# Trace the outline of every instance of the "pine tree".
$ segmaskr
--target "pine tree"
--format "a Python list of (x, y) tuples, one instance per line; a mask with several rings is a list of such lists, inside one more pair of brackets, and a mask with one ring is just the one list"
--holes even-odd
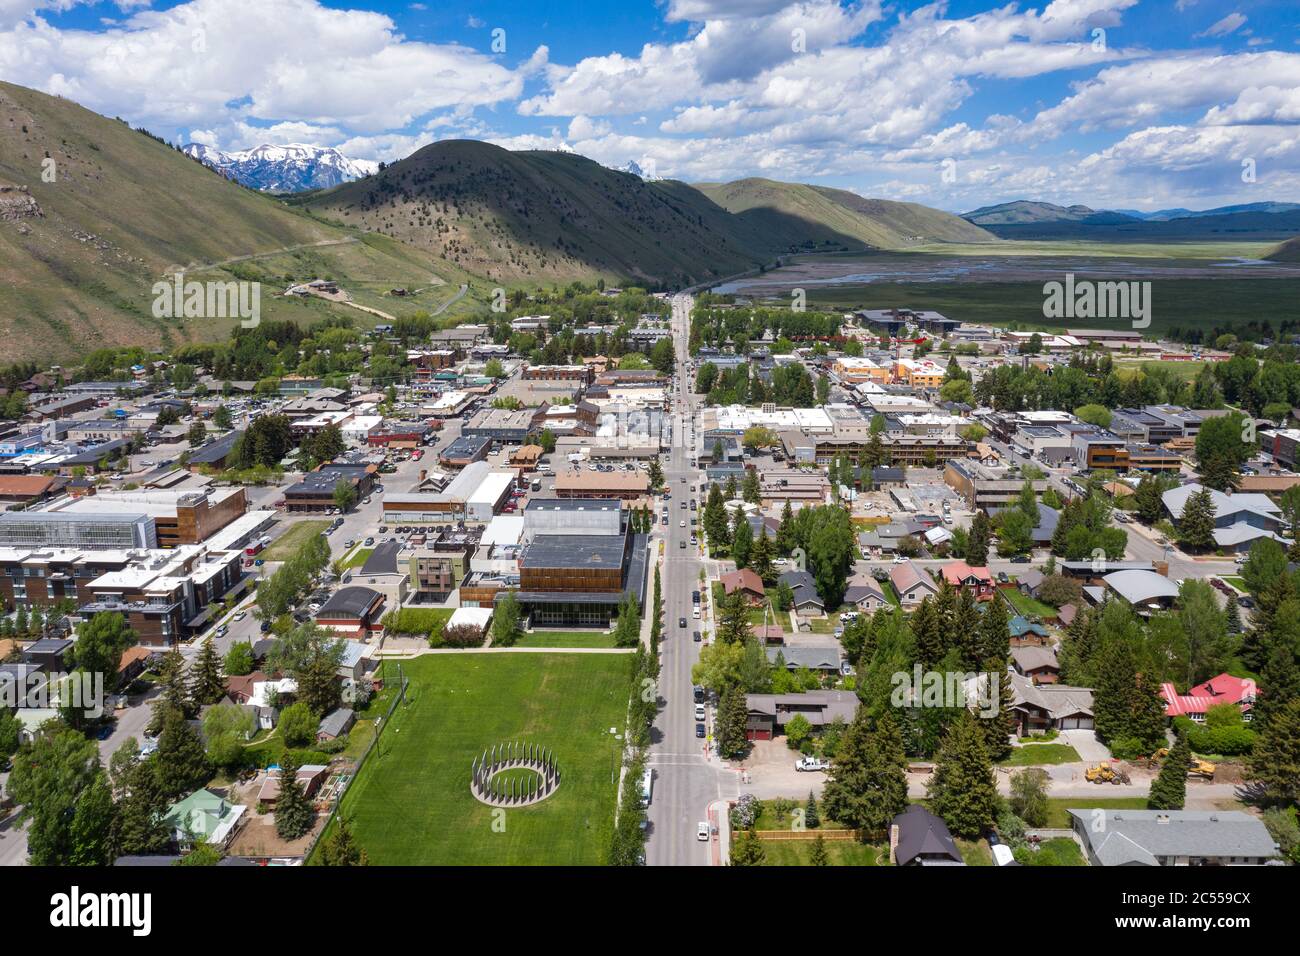
[(887, 831), (891, 820), (907, 807), (906, 759), (900, 730), (890, 714), (882, 714), (872, 730), (866, 708), (859, 708), (856, 716), (845, 732), (835, 756), (823, 793), (823, 807), (828, 819), (859, 830), (864, 842)]
[(975, 634), (976, 639), (972, 656), (965, 658), (970, 663), (992, 659), (1005, 660), (1010, 654), (1010, 629), (1005, 604), (1000, 596), (987, 603)]
[(717, 734), (720, 754), (725, 760), (743, 755), (748, 747), (745, 731), (747, 712), (745, 693), (742, 688), (732, 685), (724, 689), (720, 698), (715, 730)]
[(748, 567), (753, 541), (752, 529), (742, 508), (736, 510), (732, 540), (732, 555), (738, 570)]
[(1155, 810), (1180, 810), (1184, 807), (1186, 795), (1186, 779), (1192, 763), (1192, 756), (1186, 734), (1179, 733), (1173, 746), (1167, 755), (1156, 779), (1151, 785), (1148, 797), (1148, 808)]
[(122, 778), (112, 836), (115, 855), (149, 855), (163, 852), (171, 840), (171, 834), (162, 819), (169, 803), (162, 792), (152, 760), (140, 761), (133, 757)]
[(1300, 667), (1297, 667), (1295, 655), (1291, 648), (1282, 641), (1276, 641), (1260, 675), (1260, 682), (1252, 712), (1252, 728), (1261, 733), (1280, 711), (1292, 701), (1300, 697)]
[(766, 853), (761, 841), (753, 830), (749, 829), (742, 832), (732, 844), (730, 856), (730, 866), (763, 866), (766, 862)]
[(1225, 621), (1227, 633), (1233, 635), (1238, 635), (1242, 633), (1243, 627), (1237, 602), (1234, 598), (1230, 598), (1227, 602), (1225, 608)]
[(347, 821), (341, 815), (336, 818), (334, 827), (321, 844), (320, 864), (326, 866), (368, 866), (367, 852), (357, 844)]
[(984, 733), (985, 747), (990, 759), (995, 762), (1007, 759), (1012, 755), (1013, 747), (1011, 740), (1016, 728), (1016, 715), (1012, 708), (1014, 695), (1008, 672), (1006, 658), (985, 661), (983, 669), (989, 680), (996, 680), (999, 698), (993, 715), (986, 717), (981, 713), (979, 721)]
[(819, 832), (814, 839), (809, 858), (810, 865), (817, 867), (830, 866), (829, 859), (824, 839)]
[(1213, 532), (1215, 527), (1215, 507), (1208, 489), (1204, 489), (1189, 496), (1185, 503), (1178, 524), (1179, 538), (1186, 547), (1199, 550), (1206, 550), (1214, 546)]
[(780, 523), (775, 540), (776, 550), (782, 556), (789, 556), (796, 545), (794, 530), (794, 520), (791, 502), (787, 500), (784, 505)]
[(809, 829), (817, 829), (820, 825), (820, 817), (818, 805), (814, 792), (810, 790), (808, 798), (805, 807), (805, 826)]
[(216, 704), (224, 696), (225, 688), (221, 662), (216, 652), (212, 638), (208, 637), (204, 642), (199, 654), (191, 668), (190, 679), (190, 693), (191, 699), (201, 705)]
[(734, 473), (731, 473), (728, 477), (724, 493), (724, 497), (726, 501), (733, 501), (737, 496), (737, 485)]
[(730, 644), (743, 644), (752, 637), (752, 628), (749, 618), (749, 604), (743, 592), (736, 590), (730, 595), (724, 597), (717, 610), (718, 618), (717, 637), (719, 641)]
[(771, 584), (775, 579), (775, 570), (773, 562), (773, 544), (768, 535), (765, 523), (760, 529), (760, 533), (752, 548), (749, 561), (749, 565), (765, 584)]
[(944, 655), (946, 642), (941, 615), (933, 598), (927, 596), (917, 607), (908, 621), (915, 640), (916, 660), (924, 668), (930, 668), (941, 660)]
[(1132, 652), (1125, 641), (1113, 641), (1102, 648), (1095, 670), (1097, 677), (1094, 693), (1094, 724), (1096, 736), (1104, 743), (1110, 743), (1131, 735), (1130, 730), (1131, 704), (1136, 691), (1137, 674)]
[(151, 762), (155, 769), (159, 789), (166, 798), (174, 800), (188, 795), (206, 782), (212, 772), (198, 733), (189, 724), (183, 714), (173, 708), (166, 708), (156, 753)]
[(990, 522), (987, 515), (982, 511), (977, 511), (971, 524), (967, 539), (965, 562), (972, 567), (982, 567), (987, 565), (988, 552), (992, 535)]
[(1300, 699), (1294, 699), (1273, 714), (1257, 740), (1249, 762), (1250, 780), (1258, 786), (1265, 802), (1276, 805), (1288, 806), (1296, 804), (1300, 796)]
[(169, 711), (174, 711), (188, 719), (194, 712), (193, 703), (186, 678), (183, 658), (179, 651), (174, 650), (165, 655), (160, 668), (160, 681), (162, 691), (154, 706), (150, 724), (147, 731), (151, 736), (158, 736), (162, 731), (164, 721)]
[(760, 490), (760, 484), (757, 470), (753, 469), (747, 469), (744, 480), (742, 484), (742, 496), (745, 501), (755, 504), (761, 503)]
[(282, 759), (279, 778), (280, 784), (275, 811), (275, 824), (277, 833), (282, 840), (290, 841), (298, 839), (310, 830), (315, 816), (314, 810), (297, 778), (298, 764), (289, 751)]
[(1159, 684), (1150, 674), (1139, 673), (1136, 680), (1131, 711), (1131, 730), (1128, 735), (1139, 741), (1145, 752), (1151, 752), (1162, 746), (1165, 740), (1166, 706), (1159, 690)]
[(993, 825), (1000, 802), (994, 779), (992, 765), (984, 744), (983, 733), (972, 714), (963, 711), (950, 725), (937, 756), (934, 774), (928, 787), (931, 809), (945, 821), (951, 831), (960, 836), (974, 838)]

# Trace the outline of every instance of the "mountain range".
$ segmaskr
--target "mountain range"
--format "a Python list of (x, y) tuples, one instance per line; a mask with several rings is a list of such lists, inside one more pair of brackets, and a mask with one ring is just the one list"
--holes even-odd
[(182, 147), (182, 152), (221, 172), (228, 177), (250, 188), (269, 193), (292, 193), (329, 188), (365, 177), (378, 171), (378, 162), (350, 159), (334, 148), (302, 144), (271, 145), (263, 144), (249, 150), (226, 152), (198, 143), (191, 143)]
[(1096, 210), (1084, 205), (1063, 206), (1043, 201), (1018, 200), (981, 208), (962, 214), (963, 219), (986, 229), (1001, 238), (1018, 239), (1052, 239), (1077, 238), (1150, 240), (1169, 239), (1281, 239), (1300, 231), (1300, 204), (1269, 201), (1225, 206), (1201, 211), (1181, 208), (1144, 212), (1132, 209)]

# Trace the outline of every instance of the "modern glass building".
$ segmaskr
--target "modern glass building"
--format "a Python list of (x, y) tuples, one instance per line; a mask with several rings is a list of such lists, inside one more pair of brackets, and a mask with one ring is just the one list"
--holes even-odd
[(157, 548), (158, 544), (154, 520), (147, 514), (129, 512), (109, 513), (7, 512), (0, 515), (0, 546), (111, 549)]

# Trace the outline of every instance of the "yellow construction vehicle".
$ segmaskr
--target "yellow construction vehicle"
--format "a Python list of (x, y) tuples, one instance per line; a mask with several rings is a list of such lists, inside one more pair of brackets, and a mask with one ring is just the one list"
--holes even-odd
[(1207, 780), (1212, 780), (1216, 770), (1216, 764), (1199, 758), (1194, 757), (1188, 772), (1190, 776), (1194, 776), (1201, 777)]
[(1130, 782), (1127, 774), (1122, 771), (1118, 771), (1108, 764), (1103, 763), (1085, 769), (1085, 779), (1089, 782), (1101, 784), (1108, 783), (1115, 785)]

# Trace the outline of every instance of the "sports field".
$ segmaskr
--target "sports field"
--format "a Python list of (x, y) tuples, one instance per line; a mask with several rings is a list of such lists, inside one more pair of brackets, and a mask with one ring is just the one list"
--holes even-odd
[[(348, 792), (342, 808), (372, 865), (598, 865), (604, 862), (612, 831), (620, 742), (609, 731), (623, 733), (632, 663), (631, 655), (554, 653), (538, 654), (469, 653), (429, 655), (402, 663), (410, 684), (407, 703), (400, 705), (379, 743)], [(486, 747), (513, 740), (551, 747), (564, 777), (556, 795), (532, 807), (497, 812), (477, 801), (469, 791), (471, 761)]]

